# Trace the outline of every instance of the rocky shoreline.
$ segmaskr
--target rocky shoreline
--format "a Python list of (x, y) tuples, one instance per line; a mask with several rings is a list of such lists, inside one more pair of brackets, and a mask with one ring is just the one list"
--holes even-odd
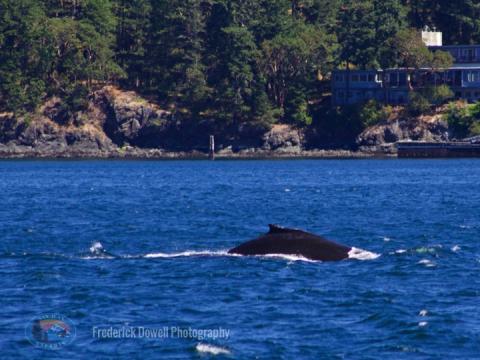
[[(63, 159), (68, 160), (87, 159), (142, 160), (209, 160), (209, 154), (197, 151), (185, 152), (174, 152), (157, 149), (143, 149), (130, 147), (130, 148), (111, 150), (87, 150), (73, 149), (51, 150), (42, 150), (37, 148), (22, 146), (17, 146), (9, 147), (8, 145), (0, 144), (0, 159)], [(293, 152), (275, 151), (267, 151), (260, 149), (249, 149), (249, 150), (237, 152), (227, 151), (221, 151), (215, 155), (215, 160), (282, 159), (356, 159), (379, 158), (392, 158), (397, 156), (393, 154), (373, 153), (372, 152), (340, 150), (313, 150)]]
[[(107, 86), (89, 95), (88, 107), (84, 110), (71, 113), (62, 106), (62, 100), (54, 97), (49, 99), (34, 113), (17, 116), (7, 113), (0, 113), (0, 159), (208, 159), (208, 146), (209, 132), (191, 135), (196, 142), (191, 146), (182, 146), (174, 141), (184, 133), (175, 128), (177, 121), (172, 113), (149, 101), (132, 91), (125, 91), (112, 86)], [(260, 134), (245, 137), (241, 140), (218, 140), (217, 145), (216, 159), (339, 159), (392, 158), (397, 156), (396, 142), (401, 141), (426, 141), (439, 142), (448, 141), (448, 126), (442, 119), (442, 111), (431, 115), (414, 118), (404, 117), (401, 107), (393, 111), (391, 117), (383, 122), (368, 128), (359, 135), (356, 143), (358, 150), (354, 151), (342, 149), (322, 150), (322, 144), (313, 143), (304, 129), (300, 129), (286, 124), (277, 124)]]

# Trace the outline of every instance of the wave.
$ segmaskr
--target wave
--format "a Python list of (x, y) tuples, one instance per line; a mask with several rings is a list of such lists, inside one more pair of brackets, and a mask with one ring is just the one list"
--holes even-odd
[[(242, 255), (236, 254), (231, 254), (226, 251), (210, 251), (188, 251), (176, 253), (155, 253), (147, 254), (142, 257), (147, 258), (166, 258), (195, 257), (214, 257), (218, 256), (227, 257), (243, 257)], [(260, 258), (281, 259), (291, 261), (295, 261), (316, 262), (316, 261), (300, 256), (296, 255), (276, 254), (269, 254), (263, 255), (250, 256), (256, 258)]]
[(226, 251), (210, 251), (206, 250), (204, 251), (187, 251), (176, 253), (155, 253), (147, 254), (142, 257), (147, 258), (169, 258), (190, 257), (213, 256), (239, 256), (237, 255), (230, 254)]
[(382, 255), (375, 253), (371, 252), (361, 249), (353, 247), (349, 253), (349, 259), (354, 259), (363, 261), (370, 260), (374, 260), (380, 257)]
[(315, 261), (299, 255), (276, 254), (275, 254), (269, 254), (265, 255), (258, 255), (254, 257), (261, 258), (280, 259), (284, 260), (293, 261), (314, 262), (321, 262), (319, 261)]
[[(242, 255), (236, 254), (231, 254), (226, 250), (203, 250), (199, 251), (195, 250), (189, 250), (181, 252), (165, 253), (166, 252), (150, 253), (143, 255), (115, 255), (107, 251), (101, 242), (94, 242), (89, 248), (88, 252), (77, 255), (68, 255), (47, 253), (41, 254), (34, 254), (22, 253), (23, 254), (10, 253), (5, 255), (10, 256), (18, 256), (22, 257), (33, 256), (50, 257), (79, 258), (85, 260), (99, 260), (122, 259), (168, 259), (194, 257), (243, 257)], [(275, 259), (286, 260), (292, 262), (304, 262), (315, 263), (320, 261), (312, 260), (300, 255), (288, 254), (267, 254), (263, 255), (250, 256), (253, 258), (268, 259)], [(356, 248), (352, 248), (348, 255), (350, 259), (361, 260), (363, 261), (376, 259), (382, 255)]]
[(196, 351), (200, 353), (215, 355), (229, 355), (232, 353), (227, 349), (222, 347), (206, 344), (204, 344), (200, 343), (196, 345)]
[(462, 248), (458, 245), (456, 245), (452, 247), (451, 250), (453, 252), (459, 252), (461, 249)]
[(423, 265), (426, 267), (434, 267), (436, 266), (435, 262), (430, 261), (432, 260), (425, 259), (423, 259), (419, 261), (418, 264)]

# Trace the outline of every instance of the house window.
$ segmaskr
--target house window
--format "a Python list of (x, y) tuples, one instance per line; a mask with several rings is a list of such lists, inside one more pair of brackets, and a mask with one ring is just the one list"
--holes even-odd
[(337, 93), (337, 98), (340, 99), (344, 99), (345, 95), (345, 93), (341, 91)]
[(358, 82), (359, 80), (359, 76), (357, 75), (353, 75), (351, 76), (352, 82)]
[(470, 82), (478, 82), (480, 80), (479, 73), (478, 71), (469, 71), (467, 75), (467, 81)]
[(370, 82), (374, 82), (375, 80), (375, 75), (371, 74), (369, 74), (368, 77), (368, 81)]
[(399, 76), (399, 85), (401, 86), (405, 86), (407, 82), (407, 77), (405, 73), (400, 73)]
[(360, 81), (365, 82), (367, 81), (367, 76), (368, 75), (364, 74), (360, 76)]
[(336, 75), (335, 79), (337, 83), (338, 82), (343, 82), (344, 80), (344, 76), (342, 75)]

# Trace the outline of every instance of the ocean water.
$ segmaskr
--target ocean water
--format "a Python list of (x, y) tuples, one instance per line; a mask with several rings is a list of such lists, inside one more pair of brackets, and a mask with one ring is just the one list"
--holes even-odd
[[(480, 359), (480, 160), (391, 160), (333, 161), (122, 161), (0, 161), (0, 358), (183, 359), (187, 358), (284, 359)], [(238, 257), (225, 255), (227, 250), (268, 230), (269, 223), (306, 229), (336, 241), (377, 254), (362, 260), (354, 259), (333, 263), (312, 262), (293, 257)], [(47, 343), (31, 341), (33, 319), (55, 316), (70, 326), (66, 340), (56, 351), (40, 347)], [(124, 333), (114, 338), (113, 330)], [(128, 329), (136, 334), (125, 335)]]

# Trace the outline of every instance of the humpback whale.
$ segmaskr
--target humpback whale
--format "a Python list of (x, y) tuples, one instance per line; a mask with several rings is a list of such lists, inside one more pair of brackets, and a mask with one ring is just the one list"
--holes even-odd
[(320, 236), (296, 229), (290, 229), (274, 225), (269, 225), (270, 231), (256, 239), (247, 242), (228, 251), (229, 254), (249, 256), (252, 255), (294, 255), (301, 256), (310, 260), (329, 261), (338, 261), (348, 259), (353, 248), (342, 245), (328, 240)]

